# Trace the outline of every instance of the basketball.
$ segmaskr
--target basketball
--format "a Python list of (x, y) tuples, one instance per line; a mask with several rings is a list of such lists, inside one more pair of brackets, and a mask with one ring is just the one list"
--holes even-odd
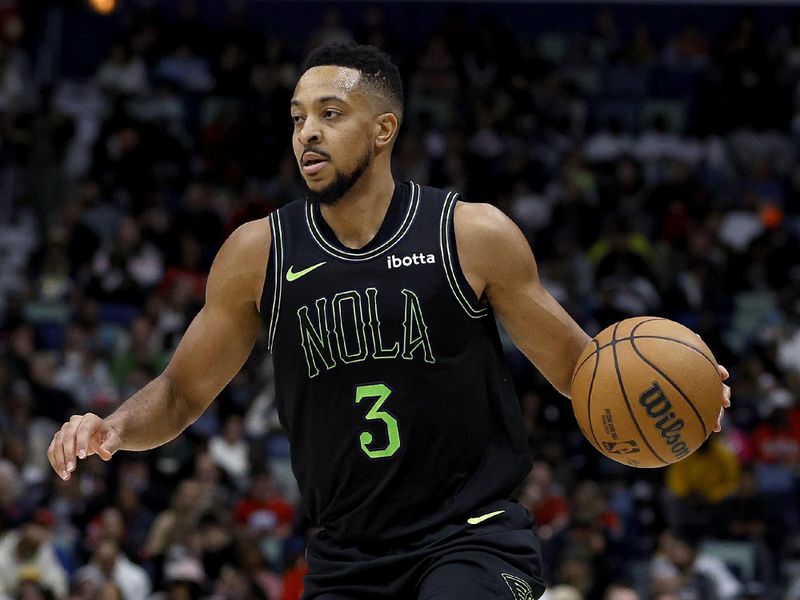
[(591, 340), (580, 356), (573, 374), (571, 388), (573, 409), (583, 435), (604, 455), (625, 465), (644, 468), (661, 467), (685, 458), (703, 444), (716, 424), (722, 404), (722, 382), (713, 353), (694, 332), (682, 325), (667, 319), (647, 316), (625, 319), (606, 328)]

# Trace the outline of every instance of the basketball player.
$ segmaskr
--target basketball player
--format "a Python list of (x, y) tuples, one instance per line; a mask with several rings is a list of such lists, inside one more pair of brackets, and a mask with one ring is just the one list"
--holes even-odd
[(55, 471), (68, 480), (78, 458), (96, 454), (108, 461), (116, 450), (144, 450), (169, 442), (193, 422), (242, 367), (263, 325), (273, 358), (280, 418), (290, 437), (293, 467), (308, 515), (324, 528), (309, 541), (305, 600), (392, 599), (450, 600), (533, 599), (543, 594), (538, 541), (530, 514), (508, 498), (530, 469), (529, 447), (493, 317), (498, 314), (518, 347), (562, 394), (569, 395), (571, 372), (589, 338), (541, 285), (533, 255), (522, 233), (503, 213), (489, 205), (461, 203), (456, 194), (393, 180), (390, 157), (403, 117), (403, 93), (398, 71), (388, 58), (371, 47), (334, 45), (319, 49), (309, 57), (289, 108), (294, 122), (293, 149), (308, 190), (307, 199), (284, 206), (267, 219), (242, 225), (222, 246), (209, 273), (205, 305), (191, 323), (166, 370), (104, 420), (92, 414), (72, 417), (55, 436), (48, 453)]

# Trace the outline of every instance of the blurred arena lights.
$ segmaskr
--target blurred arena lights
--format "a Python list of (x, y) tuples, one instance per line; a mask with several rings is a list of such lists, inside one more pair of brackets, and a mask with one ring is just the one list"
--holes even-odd
[(116, 9), (118, 4), (117, 0), (88, 0), (90, 7), (96, 12), (100, 14), (105, 15), (112, 13)]

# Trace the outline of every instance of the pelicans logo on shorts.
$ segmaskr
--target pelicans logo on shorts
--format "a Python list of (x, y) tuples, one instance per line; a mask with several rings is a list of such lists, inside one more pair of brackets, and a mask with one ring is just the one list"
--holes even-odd
[(535, 600), (531, 586), (527, 582), (520, 578), (510, 574), (502, 573), (502, 576), (512, 593), (514, 600)]

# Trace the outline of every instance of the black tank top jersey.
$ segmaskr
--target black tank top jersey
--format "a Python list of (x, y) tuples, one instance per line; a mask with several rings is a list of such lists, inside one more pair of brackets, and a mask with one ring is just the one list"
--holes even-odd
[(365, 247), (355, 251), (340, 244), (322, 218), (318, 206), (297, 200), (270, 215), (272, 242), (261, 308), (274, 364), (279, 417), (290, 438), (292, 465), (308, 515), (339, 542), (360, 544), (408, 540), (448, 523), (467, 518), (488, 501), (508, 497), (530, 469), (527, 437), (491, 309), (480, 304), (460, 269), (454, 236), (453, 217), (457, 194), (408, 183), (397, 184), (384, 222), (375, 238)]

